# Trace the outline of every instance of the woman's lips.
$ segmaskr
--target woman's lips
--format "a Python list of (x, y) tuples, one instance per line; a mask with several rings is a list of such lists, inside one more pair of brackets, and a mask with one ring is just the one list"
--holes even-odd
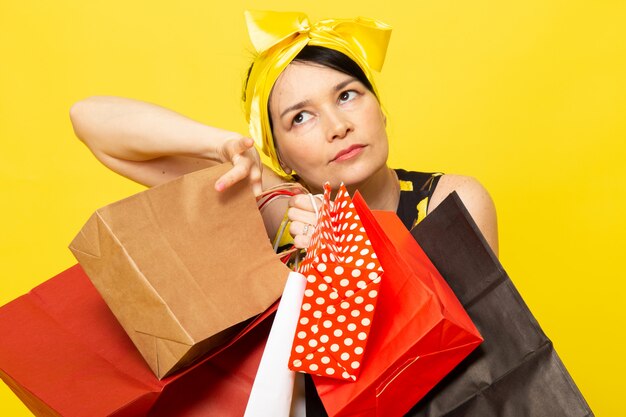
[(339, 152), (335, 156), (330, 162), (339, 162), (348, 160), (353, 158), (360, 154), (365, 147), (364, 145), (353, 145)]

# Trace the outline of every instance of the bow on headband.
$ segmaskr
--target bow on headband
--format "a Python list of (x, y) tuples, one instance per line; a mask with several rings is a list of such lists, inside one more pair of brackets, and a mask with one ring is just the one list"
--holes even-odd
[(306, 15), (302, 13), (292, 12), (246, 11), (245, 14), (250, 38), (257, 52), (261, 54), (284, 40), (294, 36), (305, 35), (312, 39), (325, 33), (329, 36), (342, 38), (358, 50), (371, 68), (377, 71), (382, 69), (391, 32), (391, 28), (387, 25), (373, 19), (360, 17), (352, 20), (346, 19), (332, 19), (321, 21), (311, 26)]
[(251, 41), (258, 54), (254, 62), (247, 84), (244, 96), (245, 110), (252, 137), (272, 161), (274, 169), (280, 174), (284, 173), (280, 166), (271, 131), (267, 106), (272, 87), (280, 74), (306, 45), (320, 46), (339, 51), (345, 54), (359, 65), (372, 85), (377, 95), (371, 70), (381, 71), (392, 29), (382, 22), (368, 18), (324, 20), (311, 25), (306, 15), (295, 12), (246, 11), (245, 16)]

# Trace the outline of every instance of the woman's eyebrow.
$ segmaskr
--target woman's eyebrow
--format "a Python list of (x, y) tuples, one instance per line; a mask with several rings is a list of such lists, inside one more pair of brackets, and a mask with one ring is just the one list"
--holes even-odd
[[(286, 114), (290, 112), (309, 105), (311, 101), (307, 99), (299, 102), (285, 109), (280, 115), (281, 118), (285, 116)], [(356, 78), (352, 77), (348, 79), (341, 82), (337, 84), (333, 87), (333, 91), (337, 92), (341, 90), (353, 82), (358, 81)]]
[(333, 90), (337, 92), (341, 90), (347, 86), (348, 85), (355, 81), (359, 81), (356, 78), (352, 77), (348, 79), (335, 85), (333, 88)]
[(306, 106), (310, 104), (312, 102), (311, 101), (307, 99), (290, 106), (283, 111), (280, 116), (281, 118), (290, 112)]

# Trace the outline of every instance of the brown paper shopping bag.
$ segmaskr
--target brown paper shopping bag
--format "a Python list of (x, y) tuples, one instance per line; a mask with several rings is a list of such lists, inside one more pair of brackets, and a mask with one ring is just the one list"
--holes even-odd
[(157, 376), (161, 378), (189, 364), (211, 349), (225, 342), (251, 318), (266, 310), (280, 296), (289, 272), (273, 251), (249, 183), (243, 182), (219, 193), (214, 189), (215, 180), (230, 168), (229, 163), (189, 174), (168, 183), (149, 189), (96, 211), (71, 243), (70, 248), (114, 314)]

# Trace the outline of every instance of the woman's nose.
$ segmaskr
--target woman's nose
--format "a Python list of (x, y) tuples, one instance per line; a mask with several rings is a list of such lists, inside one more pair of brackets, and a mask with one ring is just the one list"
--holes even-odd
[(328, 140), (332, 141), (345, 138), (354, 128), (353, 124), (346, 114), (345, 114), (339, 109), (333, 111), (329, 111), (327, 115), (328, 130), (327, 135)]

